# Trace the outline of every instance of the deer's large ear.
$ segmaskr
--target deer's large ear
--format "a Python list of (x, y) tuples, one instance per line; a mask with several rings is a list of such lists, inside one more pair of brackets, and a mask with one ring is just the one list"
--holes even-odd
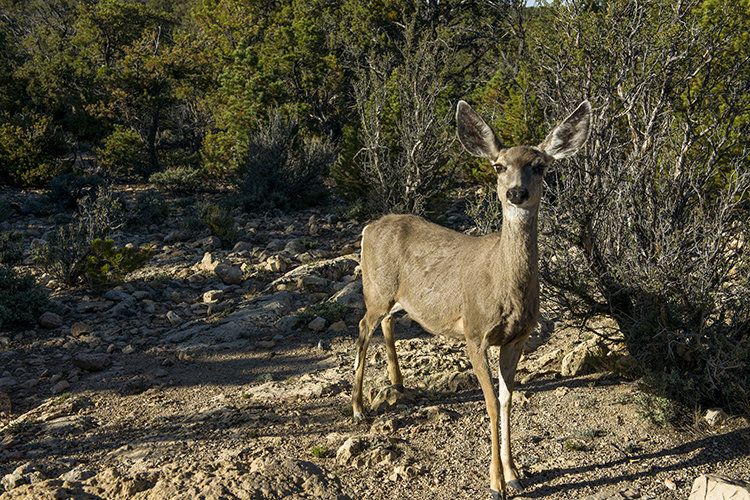
[(590, 126), (591, 106), (587, 100), (581, 103), (576, 110), (572, 113), (545, 138), (544, 142), (538, 147), (555, 159), (561, 159), (571, 156), (579, 150), (588, 138)]
[(499, 154), (502, 148), (502, 144), (492, 129), (470, 106), (467, 102), (460, 100), (457, 106), (456, 121), (457, 119), (457, 137), (466, 150), (471, 154), (478, 157), (482, 157), (491, 160), (495, 160)]

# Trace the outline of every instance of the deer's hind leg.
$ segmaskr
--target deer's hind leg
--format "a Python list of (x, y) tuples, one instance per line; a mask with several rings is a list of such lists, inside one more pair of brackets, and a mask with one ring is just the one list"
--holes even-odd
[(398, 391), (403, 391), (403, 378), (399, 367), (395, 345), (394, 318), (390, 312), (381, 322), (381, 326), (383, 331), (387, 355), (388, 372), (391, 383)]
[(362, 389), (364, 373), (366, 362), (366, 355), (372, 335), (377, 327), (379, 322), (387, 315), (389, 308), (375, 308), (368, 307), (366, 312), (359, 324), (359, 336), (357, 341), (355, 363), (355, 375), (353, 384), (352, 401), (353, 415), (355, 419), (360, 420), (364, 418)]

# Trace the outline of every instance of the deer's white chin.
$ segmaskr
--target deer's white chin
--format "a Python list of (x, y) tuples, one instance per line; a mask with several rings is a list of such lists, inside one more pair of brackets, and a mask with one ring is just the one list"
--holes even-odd
[(507, 204), (509, 205), (503, 207), (503, 217), (508, 220), (529, 220), (536, 216), (537, 212), (537, 207), (529, 208), (521, 207), (511, 204)]

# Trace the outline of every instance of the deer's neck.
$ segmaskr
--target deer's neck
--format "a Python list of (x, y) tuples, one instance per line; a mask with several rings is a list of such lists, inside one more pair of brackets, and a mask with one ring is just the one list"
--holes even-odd
[(495, 257), (498, 275), (502, 277), (506, 283), (511, 284), (510, 289), (522, 290), (528, 293), (536, 294), (538, 289), (538, 213), (529, 211), (520, 214), (510, 212), (505, 209), (498, 247)]

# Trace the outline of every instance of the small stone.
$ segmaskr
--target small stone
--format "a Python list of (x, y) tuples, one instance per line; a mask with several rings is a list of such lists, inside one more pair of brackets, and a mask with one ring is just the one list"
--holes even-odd
[(13, 472), (2, 477), (0, 481), (0, 487), (6, 491), (9, 491), (22, 485), (41, 481), (45, 479), (43, 475), (33, 467), (29, 462), (16, 468)]
[(716, 426), (724, 424), (729, 416), (721, 409), (709, 409), (704, 417), (707, 423), (711, 426)]
[(213, 259), (213, 257), (210, 252), (205, 252), (201, 261), (197, 265), (198, 270), (208, 271), (210, 272), (214, 271), (219, 264), (219, 262)]
[(324, 329), (326, 324), (326, 320), (321, 317), (317, 317), (308, 323), (307, 327), (315, 332), (320, 332)]
[(209, 252), (217, 249), (221, 247), (221, 240), (217, 237), (212, 235), (197, 242), (197, 245), (201, 247), (204, 251)]
[(301, 290), (309, 292), (322, 292), (328, 289), (330, 285), (330, 281), (326, 279), (314, 276), (301, 276), (297, 281), (297, 287)]
[(143, 309), (144, 313), (151, 314), (155, 313), (156, 307), (156, 306), (155, 302), (149, 299), (145, 299), (141, 301), (141, 305)]
[(425, 409), (427, 413), (427, 417), (428, 421), (442, 423), (451, 421), (454, 417), (449, 412), (437, 406), (430, 406)]
[(163, 239), (164, 243), (172, 243), (181, 241), (185, 241), (188, 239), (188, 235), (186, 232), (179, 230), (173, 230), (168, 233)]
[(0, 416), (7, 417), (11, 415), (12, 406), (11, 401), (9, 395), (3, 392), (0, 392)]
[(39, 323), (43, 328), (52, 329), (58, 328), (62, 326), (63, 322), (62, 318), (58, 315), (52, 312), (44, 312), (39, 319)]
[(82, 464), (77, 466), (73, 469), (61, 475), (60, 478), (66, 481), (84, 481), (94, 476), (95, 473)]
[(673, 491), (674, 491), (677, 489), (677, 485), (676, 484), (672, 479), (668, 478), (666, 479), (665, 479), (664, 483), (667, 488)]
[(336, 458), (336, 463), (340, 465), (347, 465), (351, 460), (354, 457), (361, 453), (364, 447), (362, 440), (358, 438), (350, 437), (344, 443), (337, 451)]
[(237, 285), (241, 284), (244, 276), (242, 270), (238, 267), (221, 264), (215, 267), (214, 272), (224, 284), (229, 285)]
[(280, 256), (276, 255), (268, 258), (263, 264), (263, 268), (268, 271), (273, 272), (278, 272), (282, 273), (287, 271), (288, 267), (286, 260)]
[(704, 500), (721, 499), (744, 500), (750, 500), (750, 483), (731, 479), (723, 476), (712, 474), (706, 474), (700, 476), (694, 480), (691, 492), (688, 500)]
[(80, 353), (73, 356), (72, 360), (72, 364), (77, 367), (89, 371), (100, 371), (111, 365), (112, 361), (109, 355), (105, 354), (94, 354)]
[(395, 482), (399, 480), (406, 480), (414, 478), (422, 472), (421, 468), (414, 466), (395, 466), (393, 472), (389, 477), (389, 480)]
[(586, 373), (590, 369), (592, 360), (598, 359), (602, 357), (606, 354), (604, 346), (596, 338), (592, 341), (588, 341), (578, 345), (562, 358), (560, 371), (563, 376), (574, 376)]
[(135, 352), (135, 348), (131, 345), (130, 344), (128, 345), (122, 349), (122, 353), (127, 355), (132, 353)]
[(348, 328), (346, 324), (343, 320), (341, 320), (337, 322), (332, 324), (328, 329), (329, 332), (339, 333), (342, 332), (347, 332)]
[(274, 347), (275, 347), (276, 343), (277, 342), (271, 341), (256, 341), (255, 344), (256, 348), (270, 349)]
[(9, 390), (13, 388), (18, 384), (18, 378), (9, 375), (7, 376), (0, 377), (0, 390)]
[(121, 302), (133, 300), (133, 297), (129, 294), (121, 290), (111, 289), (104, 294), (104, 298), (116, 302)]
[(70, 384), (67, 380), (62, 380), (57, 383), (51, 388), (51, 393), (54, 395), (59, 394), (70, 388)]
[(170, 324), (175, 325), (182, 323), (182, 319), (178, 314), (171, 310), (166, 313), (166, 317)]
[(70, 328), (70, 332), (72, 336), (78, 338), (86, 334), (91, 333), (92, 330), (89, 324), (85, 322), (75, 322)]
[(292, 314), (281, 318), (276, 322), (275, 327), (279, 330), (284, 332), (288, 332), (295, 329), (299, 326), (300, 322), (299, 318), (296, 314)]
[(224, 296), (224, 290), (209, 290), (203, 294), (202, 299), (204, 303), (215, 302), (221, 300)]

